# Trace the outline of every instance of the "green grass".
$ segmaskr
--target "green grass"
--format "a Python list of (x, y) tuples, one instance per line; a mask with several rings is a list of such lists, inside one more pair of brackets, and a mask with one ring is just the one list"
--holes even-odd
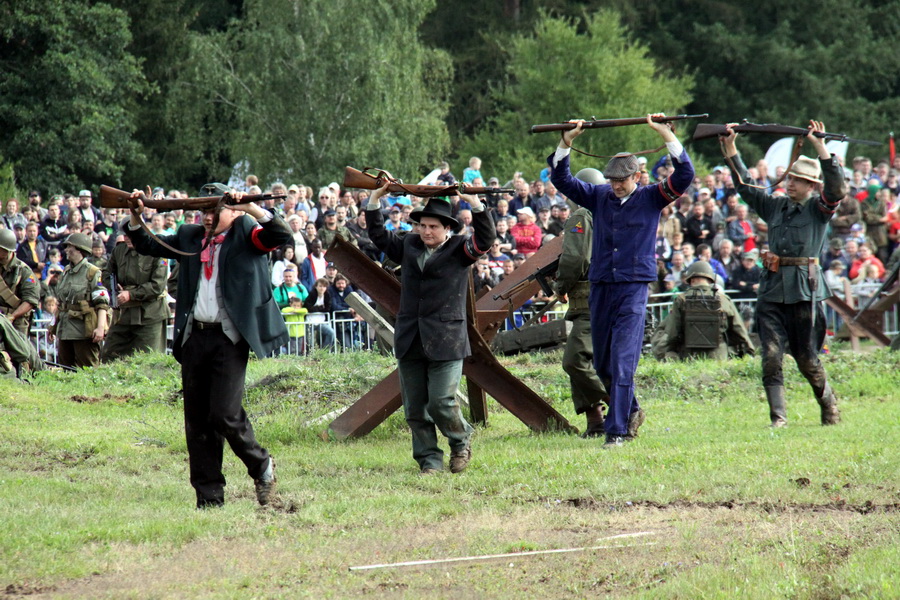
[[(639, 397), (649, 416), (638, 440), (619, 449), (603, 450), (599, 442), (559, 433), (535, 434), (491, 400), (489, 425), (475, 434), (473, 463), (464, 474), (419, 477), (411, 457), (409, 434), (397, 413), (365, 438), (341, 442), (322, 440), (326, 424), (306, 425), (310, 420), (350, 404), (394, 367), (391, 359), (367, 353), (250, 362), (246, 403), (259, 438), (278, 458), (279, 498), (272, 508), (258, 508), (243, 466), (226, 450), (226, 508), (197, 512), (188, 480), (177, 363), (160, 356), (145, 356), (75, 374), (41, 373), (31, 385), (0, 379), (0, 587), (9, 597), (110, 598), (484, 597), (491, 598), (900, 598), (900, 354), (883, 351), (855, 354), (839, 349), (824, 359), (845, 420), (837, 427), (820, 427), (817, 404), (789, 357), (785, 363), (789, 427), (772, 431), (759, 379), (759, 359), (724, 362), (665, 363), (643, 360), (638, 373)], [(515, 356), (503, 362), (578, 427), (558, 353)], [(465, 564), (350, 572), (349, 566), (614, 544), (618, 548)], [(609, 535), (652, 531), (646, 538), (606, 541)]]

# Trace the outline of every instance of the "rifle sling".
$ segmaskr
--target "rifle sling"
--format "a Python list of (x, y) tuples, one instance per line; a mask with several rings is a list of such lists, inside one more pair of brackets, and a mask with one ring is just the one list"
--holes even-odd
[(4, 280), (0, 276), (0, 296), (10, 307), (13, 311), (18, 308), (22, 301), (19, 297), (17, 297)]
[(184, 256), (192, 256), (200, 253), (198, 252), (185, 252), (175, 248), (165, 242), (156, 235), (146, 224), (136, 208), (132, 207), (130, 210), (134, 216), (135, 215), (140, 225), (144, 230), (152, 239), (165, 248), (177, 254)]
[(719, 136), (720, 147), (727, 163), (738, 183), (748, 187), (768, 191), (774, 188), (784, 180), (791, 165), (793, 165), (800, 156), (804, 140), (803, 138), (798, 136), (794, 145), (788, 167), (783, 174), (768, 186), (760, 186), (744, 182), (741, 178), (739, 173), (730, 157), (726, 154), (723, 138)]
[[(586, 152), (574, 147), (572, 145), (565, 141), (563, 133), (561, 131), (561, 138), (564, 144), (570, 149), (583, 155), (596, 158), (609, 159), (614, 158), (614, 156), (601, 155), (597, 155)], [(654, 154), (667, 148), (664, 143), (662, 146), (654, 149), (644, 150), (630, 153), (636, 156), (647, 154)], [(673, 121), (667, 121), (666, 123), (671, 130), (675, 133), (675, 125)]]

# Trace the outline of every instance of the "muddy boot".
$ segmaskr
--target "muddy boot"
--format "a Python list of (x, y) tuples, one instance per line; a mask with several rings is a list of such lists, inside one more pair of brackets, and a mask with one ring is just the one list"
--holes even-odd
[(765, 390), (770, 411), (771, 426), (777, 428), (783, 427), (787, 424), (785, 403), (784, 396), (784, 386), (766, 386)]
[(821, 421), (822, 425), (834, 425), (840, 423), (840, 413), (837, 407), (837, 398), (829, 384), (826, 384), (821, 398), (816, 398), (821, 408)]

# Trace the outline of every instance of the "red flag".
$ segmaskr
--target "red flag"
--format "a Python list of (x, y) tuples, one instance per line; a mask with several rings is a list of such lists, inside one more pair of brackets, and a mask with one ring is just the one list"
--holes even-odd
[(890, 164), (893, 166), (896, 155), (895, 141), (893, 132), (890, 132), (889, 141)]

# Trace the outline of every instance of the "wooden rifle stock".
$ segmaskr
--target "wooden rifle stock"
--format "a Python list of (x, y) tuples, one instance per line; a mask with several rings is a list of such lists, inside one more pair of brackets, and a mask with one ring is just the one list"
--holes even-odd
[[(785, 136), (806, 136), (809, 130), (805, 128), (775, 124), (757, 124), (746, 122), (733, 126), (733, 130), (738, 133), (754, 133)], [(695, 128), (693, 139), (698, 140), (727, 135), (727, 127), (723, 124), (711, 124), (701, 123)], [(850, 138), (846, 134), (815, 132), (814, 136), (827, 140), (835, 140), (866, 145), (881, 146), (880, 142)]]
[[(637, 118), (625, 118), (598, 120), (586, 120), (583, 124), (583, 129), (616, 127), (621, 126), (628, 126), (646, 124), (647, 120), (645, 116)], [(530, 133), (539, 133), (555, 131), (568, 131), (576, 128), (576, 123), (560, 123), (533, 125), (530, 129)], [(658, 123), (665, 123), (678, 120), (698, 118), (708, 118), (709, 114), (699, 114), (691, 115), (684, 114), (678, 115), (659, 117), (653, 117), (652, 120)]]
[[(179, 210), (205, 210), (218, 207), (224, 196), (212, 196), (208, 197), (186, 198), (167, 198), (159, 199), (149, 198), (143, 200), (144, 206), (160, 211)], [(101, 208), (130, 209), (134, 202), (131, 198), (131, 193), (108, 186), (102, 185), (100, 189)], [(252, 195), (244, 195), (239, 201), (231, 198), (227, 204), (243, 204), (274, 199), (281, 199), (287, 196), (283, 194), (256, 194)]]
[[(459, 195), (461, 186), (457, 184), (443, 186), (437, 185), (413, 185), (390, 179), (382, 170), (378, 176), (347, 166), (342, 187), (351, 188), (373, 190), (381, 188), (386, 182), (392, 181), (387, 190), (392, 193), (407, 194), (420, 197), (447, 196)], [(514, 193), (514, 189), (491, 187), (479, 187), (466, 185), (462, 191), (463, 194)]]

